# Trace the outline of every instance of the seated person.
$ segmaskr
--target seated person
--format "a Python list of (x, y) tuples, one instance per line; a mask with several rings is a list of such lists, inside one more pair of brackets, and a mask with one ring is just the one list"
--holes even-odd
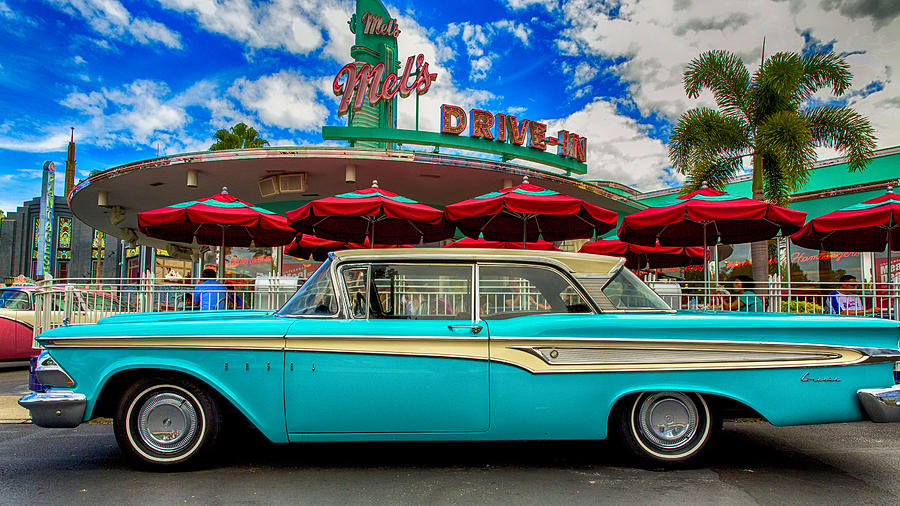
[(856, 292), (858, 283), (856, 277), (848, 274), (841, 277), (838, 289), (830, 293), (826, 301), (826, 311), (831, 314), (852, 315), (862, 315), (871, 314), (880, 311), (880, 308), (874, 307), (867, 310), (862, 299)]
[(211, 268), (203, 269), (202, 276), (205, 280), (194, 288), (192, 299), (193, 305), (198, 307), (201, 310), (209, 310), (224, 309), (224, 303), (227, 292), (227, 288), (222, 284), (216, 280), (216, 271)]
[(739, 296), (723, 301), (723, 309), (737, 310), (751, 312), (758, 312), (763, 311), (764, 306), (763, 302), (752, 290), (754, 284), (753, 279), (746, 275), (739, 275), (734, 278), (732, 291)]
[(509, 284), (509, 288), (511, 296), (507, 297), (505, 301), (505, 311), (534, 311), (532, 310), (544, 311), (551, 310), (550, 304), (540, 302), (533, 296), (526, 291), (526, 282), (523, 280), (511, 280)]

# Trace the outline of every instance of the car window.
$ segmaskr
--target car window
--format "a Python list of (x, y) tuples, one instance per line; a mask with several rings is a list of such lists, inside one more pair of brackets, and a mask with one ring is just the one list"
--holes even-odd
[(404, 319), (471, 320), (473, 316), (471, 304), (472, 298), (472, 279), (473, 267), (469, 265), (447, 264), (383, 264), (347, 266), (341, 270), (351, 307), (351, 312), (355, 318), (384, 319)]
[(19, 290), (2, 290), (0, 293), (0, 309), (23, 310), (33, 310), (29, 297), (26, 292)]
[(338, 305), (333, 286), (331, 274), (331, 265), (332, 261), (329, 257), (320, 267), (299, 289), (284, 305), (278, 312), (279, 315), (288, 315), (292, 316), (311, 315), (326, 316), (338, 314)]
[(666, 302), (662, 299), (650, 288), (626, 268), (622, 267), (604, 286), (601, 291), (618, 310), (665, 310), (670, 309)]
[(482, 319), (495, 319), (542, 313), (592, 313), (591, 307), (578, 290), (559, 272), (550, 268), (522, 265), (482, 265), (479, 269), (479, 303)]

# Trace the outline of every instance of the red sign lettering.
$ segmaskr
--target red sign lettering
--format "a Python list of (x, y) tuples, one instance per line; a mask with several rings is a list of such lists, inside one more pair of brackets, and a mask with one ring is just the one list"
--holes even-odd
[[(344, 66), (335, 77), (333, 83), (333, 91), (336, 95), (343, 96), (338, 110), (338, 115), (343, 115), (349, 112), (351, 104), (354, 111), (360, 110), (367, 96), (370, 105), (375, 105), (381, 100), (389, 100), (394, 98), (398, 92), (405, 99), (414, 89), (419, 96), (427, 92), (431, 84), (437, 77), (437, 73), (429, 73), (428, 66), (423, 54), (408, 57), (402, 76), (398, 77), (394, 72), (390, 73), (382, 80), (385, 67), (381, 62), (374, 66), (367, 64), (350, 63)], [(413, 77), (412, 72), (414, 62), (418, 70)], [(412, 76), (412, 84), (408, 83)]]
[(396, 38), (399, 36), (400, 32), (396, 18), (391, 18), (386, 24), (381, 16), (377, 16), (368, 11), (363, 14), (361, 21), (364, 25), (364, 34), (387, 35)]
[[(367, 10), (360, 19), (363, 24), (363, 34), (390, 36), (396, 39), (401, 32), (398, 26), (397, 19), (391, 17), (386, 24), (383, 18), (374, 14)], [(355, 24), (352, 20), (349, 24), (351, 33), (355, 33)]]
[(491, 130), (494, 124), (494, 116), (490, 113), (486, 111), (476, 109), (472, 109), (470, 112), (471, 119), (470, 126), (470, 137), (477, 137), (492, 141), (493, 137)]
[[(472, 137), (529, 147), (543, 152), (550, 145), (556, 145), (558, 156), (575, 159), (586, 164), (587, 150), (587, 138), (564, 130), (558, 132), (556, 137), (547, 137), (547, 124), (525, 119), (520, 120), (514, 116), (501, 113), (495, 115), (479, 109), (471, 109), (469, 115), (469, 135)], [(462, 108), (446, 104), (441, 107), (441, 133), (460, 135), (465, 129), (467, 120)]]
[(465, 112), (461, 107), (450, 105), (442, 105), (441, 110), (442, 121), (441, 132), (456, 134), (460, 134), (465, 130), (467, 123), (467, 118)]

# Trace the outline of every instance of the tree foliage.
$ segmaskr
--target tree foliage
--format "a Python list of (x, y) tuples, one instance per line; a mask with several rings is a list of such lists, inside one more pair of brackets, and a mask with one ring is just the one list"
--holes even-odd
[(754, 173), (754, 196), (783, 205), (787, 203), (790, 195), (804, 184), (815, 161), (817, 147), (833, 148), (848, 158), (849, 170), (855, 171), (866, 167), (875, 145), (874, 130), (867, 119), (849, 107), (838, 105), (816, 105), (816, 94), (827, 87), (838, 98), (849, 88), (852, 77), (848, 64), (832, 53), (802, 55), (791, 52), (777, 53), (764, 60), (759, 69), (751, 75), (742, 60), (731, 52), (717, 50), (703, 53), (688, 64), (683, 77), (685, 91), (688, 97), (697, 98), (704, 89), (711, 91), (719, 109), (703, 107), (688, 110), (682, 115), (669, 140), (669, 157), (676, 169), (687, 176), (685, 191), (697, 190), (705, 180), (712, 187), (720, 188), (744, 170), (744, 159), (751, 156)]
[(210, 150), (221, 150), (257, 148), (269, 145), (269, 142), (259, 137), (257, 132), (253, 127), (248, 127), (245, 123), (241, 122), (232, 127), (230, 132), (224, 129), (218, 130), (214, 135), (216, 141), (210, 148)]

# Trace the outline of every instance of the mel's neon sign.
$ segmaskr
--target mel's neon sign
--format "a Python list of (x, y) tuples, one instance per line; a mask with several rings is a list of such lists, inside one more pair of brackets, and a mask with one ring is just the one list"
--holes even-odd
[[(370, 35), (379, 35), (397, 38), (401, 32), (396, 18), (390, 18), (386, 23), (383, 17), (375, 15), (371, 11), (367, 11), (361, 16), (361, 21), (363, 25), (363, 33)], [(350, 22), (350, 31), (355, 34), (355, 30), (354, 23)]]
[[(399, 77), (394, 71), (384, 76), (385, 67), (384, 63), (380, 62), (373, 66), (369, 64), (363, 64), (357, 68), (358, 63), (350, 63), (344, 66), (335, 77), (333, 83), (334, 94), (342, 97), (337, 114), (342, 115), (349, 113), (351, 105), (354, 111), (360, 110), (366, 99), (373, 106), (382, 100), (391, 100), (398, 94), (404, 98), (408, 97), (414, 90), (419, 96), (427, 92), (431, 84), (437, 77), (437, 73), (429, 73), (428, 65), (423, 54), (416, 56), (410, 56), (407, 60), (403, 72)], [(413, 74), (414, 65), (418, 70)]]
[(565, 130), (558, 131), (556, 137), (547, 137), (547, 124), (531, 120), (518, 119), (514, 116), (500, 113), (494, 114), (483, 110), (471, 109), (467, 115), (461, 107), (446, 104), (441, 107), (441, 118), (440, 133), (458, 135), (465, 131), (468, 125), (469, 137), (524, 146), (543, 152), (550, 146), (557, 146), (557, 155), (586, 163), (587, 151), (587, 138)]

